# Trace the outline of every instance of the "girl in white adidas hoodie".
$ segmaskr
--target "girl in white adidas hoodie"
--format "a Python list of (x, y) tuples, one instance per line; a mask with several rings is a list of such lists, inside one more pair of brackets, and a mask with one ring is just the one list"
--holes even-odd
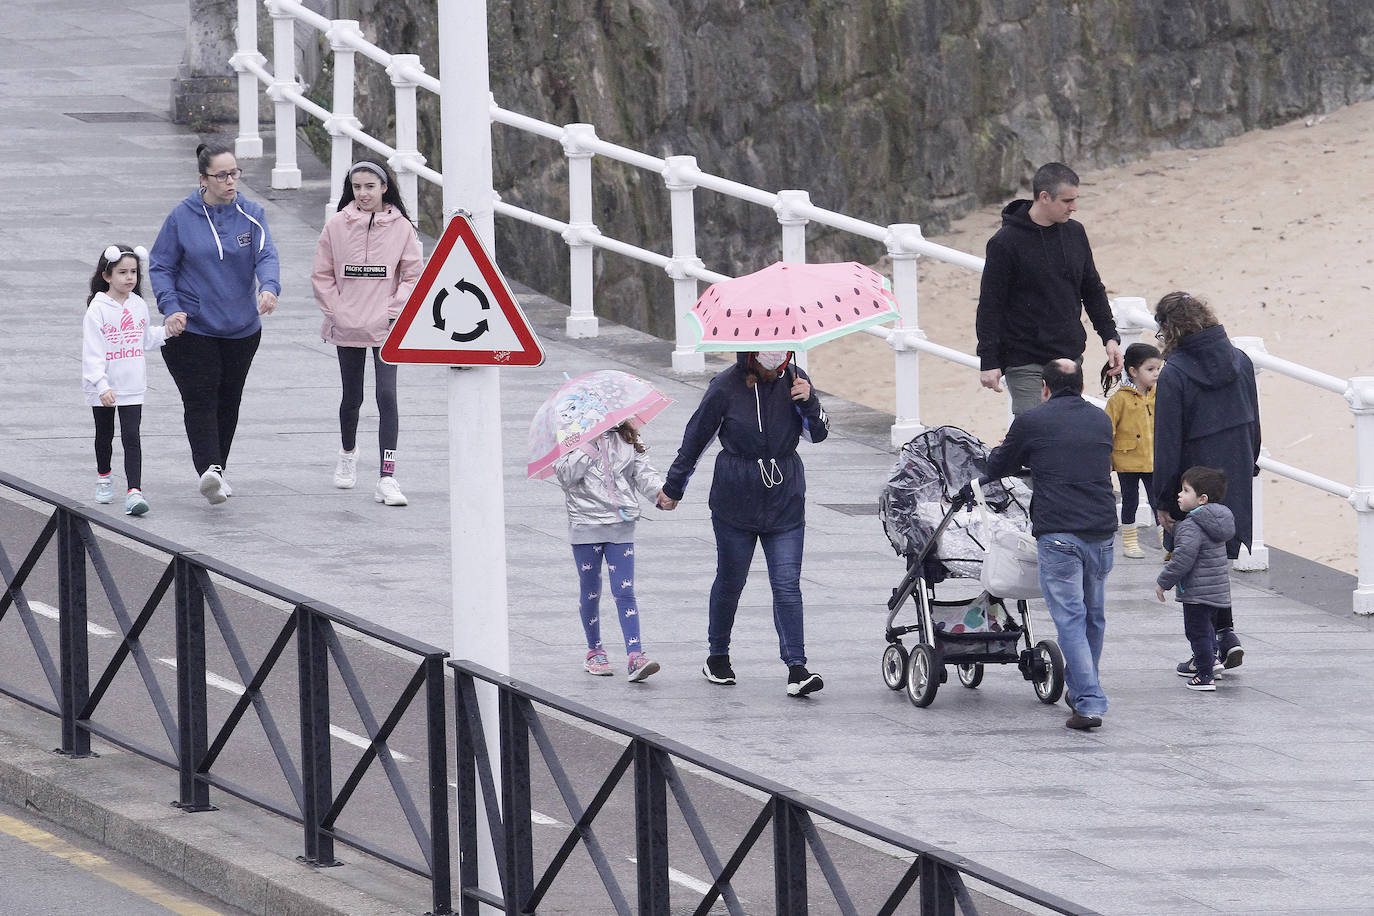
[(168, 336), (176, 336), (185, 326), (185, 314), (179, 311), (167, 317), (162, 325), (150, 324), (148, 306), (141, 296), (145, 250), (120, 244), (107, 247), (100, 256), (92, 279), (83, 326), (82, 386), (94, 418), (97, 471), (96, 502), (107, 503), (113, 501), (112, 454), (115, 418), (118, 413), (127, 487), (125, 514), (138, 516), (148, 512), (149, 506), (141, 491), (141, 411), (147, 385), (145, 351), (162, 346)]

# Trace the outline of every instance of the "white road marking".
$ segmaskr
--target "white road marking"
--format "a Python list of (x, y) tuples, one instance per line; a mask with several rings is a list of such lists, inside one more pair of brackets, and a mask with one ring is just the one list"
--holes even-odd
[[(246, 689), (237, 682), (214, 673), (206, 671), (206, 684), (237, 696), (242, 696)], [(361, 749), (369, 748), (371, 742), (367, 739), (343, 728), (331, 724), (330, 729), (331, 735), (340, 740)], [(413, 762), (414, 758), (389, 747), (393, 759), (400, 762)], [(160, 657), (156, 661), (175, 670), (177, 666), (175, 658)]]
[[(697, 879), (669, 866), (668, 871), (669, 880), (704, 896), (711, 889), (712, 885)], [(637, 858), (628, 856), (626, 860), (633, 864), (637, 864)]]
[[(30, 600), (29, 606), (34, 612), (54, 620), (60, 620), (60, 615), (58, 609), (44, 603)], [(87, 630), (90, 635), (102, 638), (110, 638), (118, 635), (116, 632), (93, 623), (87, 622)]]

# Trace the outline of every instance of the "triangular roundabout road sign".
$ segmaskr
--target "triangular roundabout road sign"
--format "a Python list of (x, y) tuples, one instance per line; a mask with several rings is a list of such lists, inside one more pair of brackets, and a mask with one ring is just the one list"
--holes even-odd
[(449, 223), (425, 267), (418, 282), (381, 349), (381, 358), (390, 364), (415, 363), (470, 366), (538, 366), (545, 360), (544, 352), (524, 314), (467, 217), (459, 213)]

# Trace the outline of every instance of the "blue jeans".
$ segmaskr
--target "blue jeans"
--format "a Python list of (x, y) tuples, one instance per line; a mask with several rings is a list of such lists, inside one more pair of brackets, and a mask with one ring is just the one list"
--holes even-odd
[(1113, 565), (1113, 538), (1090, 543), (1070, 533), (1046, 533), (1038, 536), (1039, 581), (1056, 628), (1060, 648), (1065, 658), (1068, 695), (1071, 705), (1082, 716), (1101, 716), (1106, 712), (1108, 703), (1099, 681), (1099, 665), (1105, 629), (1105, 581)]
[(708, 622), (708, 652), (713, 655), (728, 655), (739, 598), (746, 582), (756, 543), (762, 542), (773, 599), (773, 617), (779, 640), (780, 657), (786, 665), (805, 665), (803, 610), (800, 586), (800, 573), (803, 551), (804, 525), (780, 532), (762, 533), (736, 528), (720, 521), (713, 514), (712, 521), (717, 547), (717, 573), (710, 592)]

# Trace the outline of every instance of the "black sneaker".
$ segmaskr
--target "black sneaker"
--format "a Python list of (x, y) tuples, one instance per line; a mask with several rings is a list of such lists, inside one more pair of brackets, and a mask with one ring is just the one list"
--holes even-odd
[(1243, 648), (1233, 629), (1226, 629), (1217, 631), (1218, 643), (1218, 654), (1225, 668), (1229, 669), (1238, 667), (1243, 663), (1244, 652)]
[(723, 685), (736, 685), (735, 675), (728, 655), (708, 655), (701, 671), (707, 680), (713, 683)]
[(804, 665), (789, 665), (787, 692), (789, 696), (803, 696), (823, 689), (823, 679), (817, 674), (809, 672)]
[(1194, 676), (1186, 682), (1185, 686), (1190, 690), (1199, 691), (1215, 691), (1216, 689), (1213, 679), (1209, 678), (1204, 680), (1202, 676)]
[[(1184, 661), (1179, 663), (1176, 667), (1176, 672), (1180, 677), (1190, 678), (1194, 676), (1198, 673), (1192, 658), (1190, 657)], [(1214, 663), (1213, 668), (1213, 676), (1219, 676), (1224, 668), (1222, 659), (1217, 659)]]

